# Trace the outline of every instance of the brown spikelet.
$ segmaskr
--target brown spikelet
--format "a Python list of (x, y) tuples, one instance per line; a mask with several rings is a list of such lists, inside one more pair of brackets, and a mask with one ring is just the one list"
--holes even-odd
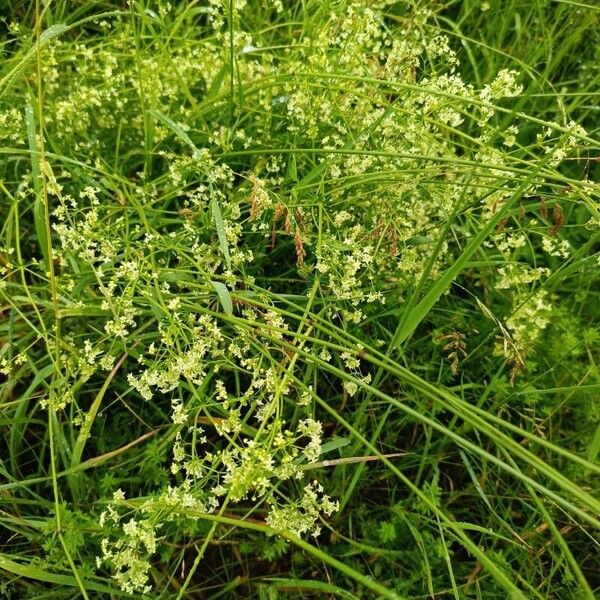
[(543, 195), (540, 200), (540, 213), (543, 218), (546, 219), (548, 218), (548, 214), (546, 202), (546, 199)]
[(296, 220), (299, 227), (303, 230), (305, 229), (306, 223), (306, 218), (301, 208), (297, 208), (295, 212), (296, 216)]
[(509, 220), (509, 217), (505, 217), (499, 222), (497, 227), (497, 231), (500, 232), (504, 231), (505, 228)]
[(304, 260), (306, 256), (306, 253), (301, 235), (297, 228), (294, 235), (294, 242), (297, 261), (297, 265), (301, 267), (304, 263)]
[(562, 227), (564, 222), (564, 214), (561, 205), (557, 203), (553, 208), (553, 222), (554, 224), (550, 232), (551, 235), (554, 236), (558, 234)]
[(250, 200), (251, 204), (250, 213), (250, 220), (253, 221), (260, 215), (260, 207), (257, 201), (257, 196), (253, 193)]
[(285, 218), (284, 227), (286, 233), (290, 234), (292, 231), (292, 221), (290, 213), (288, 211)]
[(381, 237), (383, 233), (383, 226), (381, 223), (377, 223), (374, 228), (368, 235), (368, 239), (371, 240), (379, 240)]
[(451, 371), (454, 376), (458, 373), (459, 365), (461, 359), (467, 356), (466, 335), (460, 332), (456, 331), (449, 334), (439, 336), (439, 339), (445, 343), (442, 350), (447, 353), (447, 357), (450, 362)]
[(525, 370), (525, 363), (523, 359), (517, 354), (514, 358), (510, 363), (511, 365), (511, 369), (509, 377), (509, 382), (511, 387), (514, 386), (518, 373)]
[(178, 214), (182, 217), (190, 220), (194, 218), (196, 216), (193, 210), (185, 207), (180, 209), (179, 208)]
[(250, 197), (250, 202), (251, 206), (250, 211), (250, 220), (253, 221), (259, 216), (261, 212), (261, 208), (258, 199), (258, 193), (259, 181), (257, 177), (252, 173), (248, 176), (253, 185)]
[[(294, 356), (296, 353), (295, 351), (287, 348), (282, 348), (283, 351), (287, 357), (287, 358), (291, 360)], [(286, 362), (288, 361), (283, 361)]]
[(286, 206), (281, 203), (279, 203), (275, 206), (273, 218), (273, 222), (275, 223), (281, 219), (286, 212)]
[(271, 242), (271, 248), (274, 248), (276, 243), (277, 237), (277, 223), (283, 216), (286, 212), (286, 207), (282, 203), (278, 203), (275, 207), (272, 221), (273, 225), (272, 227)]

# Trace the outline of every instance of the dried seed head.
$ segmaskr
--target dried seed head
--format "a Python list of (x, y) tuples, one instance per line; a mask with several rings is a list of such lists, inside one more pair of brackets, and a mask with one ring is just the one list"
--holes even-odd
[(304, 260), (306, 256), (306, 253), (301, 235), (297, 228), (294, 235), (294, 241), (295, 249), (297, 260), (297, 265), (301, 267), (304, 263)]
[(282, 203), (278, 203), (275, 207), (273, 218), (273, 223), (275, 223), (280, 220), (287, 211), (286, 207)]
[(305, 230), (306, 222), (306, 218), (301, 208), (297, 208), (295, 212), (297, 225), (300, 229)]
[(562, 227), (564, 222), (564, 214), (561, 205), (557, 203), (553, 208), (553, 221), (554, 225), (551, 230), (551, 235), (557, 235)]
[(188, 208), (183, 208), (179, 209), (178, 214), (182, 217), (187, 218), (185, 219), (190, 219), (194, 218), (195, 214), (194, 211)]
[(269, 207), (271, 203), (268, 191), (267, 190), (264, 181), (260, 179), (253, 173), (249, 173), (248, 178), (252, 184), (252, 188), (249, 199), (251, 207), (250, 210), (250, 220), (252, 221), (257, 219), (265, 209)]
[(509, 217), (505, 217), (498, 223), (497, 227), (497, 231), (501, 232), (504, 231), (505, 228), (509, 220)]
[(292, 221), (290, 213), (288, 211), (285, 218), (284, 227), (286, 233), (290, 234), (292, 231)]
[(548, 214), (546, 202), (546, 199), (543, 195), (540, 200), (540, 213), (543, 218), (546, 219), (548, 218)]
[(285, 205), (280, 202), (276, 204), (272, 220), (271, 246), (271, 248), (274, 248), (276, 243), (277, 237), (277, 222), (282, 219), (287, 212)]

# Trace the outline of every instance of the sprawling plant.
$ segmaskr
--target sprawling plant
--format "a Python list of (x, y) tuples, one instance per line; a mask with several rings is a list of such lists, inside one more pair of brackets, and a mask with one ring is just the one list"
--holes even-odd
[(506, 60), (482, 78), (469, 41), (442, 3), (398, 1), (143, 2), (119, 3), (45, 3), (13, 9), (7, 20), (0, 85), (0, 135), (3, 232), (0, 295), (2, 305), (0, 426), (3, 432), (1, 518), (7, 594), (41, 597), (32, 580), (50, 582), (66, 599), (76, 587), (84, 597), (277, 597), (277, 590), (366, 597), (592, 597), (594, 583), (588, 575), (600, 513), (597, 489), (598, 418), (597, 323), (599, 192), (594, 166), (600, 147), (592, 120), (575, 106), (570, 114), (560, 91), (548, 101), (545, 82), (523, 62)]

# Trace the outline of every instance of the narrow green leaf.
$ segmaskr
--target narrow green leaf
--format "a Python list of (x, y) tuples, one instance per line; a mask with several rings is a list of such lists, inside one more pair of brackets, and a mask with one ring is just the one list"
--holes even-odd
[(90, 306), (76, 307), (78, 306), (72, 307), (61, 308), (58, 313), (60, 318), (75, 317), (102, 317), (110, 315), (110, 310), (103, 309), (99, 306), (89, 305)]
[(286, 180), (292, 182), (298, 182), (298, 176), (296, 159), (294, 154), (291, 154), (288, 161), (286, 173)]
[(545, 165), (549, 158), (541, 161), (537, 166), (519, 186), (501, 208), (470, 241), (456, 260), (442, 275), (418, 304), (411, 309), (409, 314), (402, 319), (393, 337), (390, 349), (395, 349), (414, 332), (417, 327), (425, 318), (435, 304), (460, 273), (473, 255), (479, 248), (490, 234), (508, 213), (517, 199), (521, 197), (527, 187)]
[(596, 463), (598, 456), (600, 452), (600, 425), (596, 430), (595, 434), (589, 449), (588, 458), (589, 463), (594, 464)]
[(195, 151), (198, 151), (198, 149), (185, 130), (182, 128), (175, 122), (167, 116), (155, 109), (151, 109), (149, 112), (165, 125), (182, 141), (189, 146)]
[(213, 99), (218, 95), (226, 76), (229, 72), (229, 66), (225, 63), (220, 69), (217, 74), (213, 81), (211, 86), (208, 91), (206, 95), (205, 101), (209, 101)]
[(328, 595), (333, 594), (340, 598), (351, 600), (358, 600), (358, 597), (353, 594), (334, 585), (320, 581), (312, 580), (294, 579), (277, 578), (265, 580), (271, 583), (272, 587), (280, 591), (289, 591), (296, 590), (300, 591), (307, 590), (315, 590)]
[(226, 286), (222, 282), (214, 281), (210, 281), (217, 294), (222, 307), (224, 312), (228, 315), (232, 315), (233, 311), (233, 305), (231, 297), (229, 292)]
[(53, 39), (57, 37), (68, 30), (69, 28), (66, 24), (58, 23), (51, 26), (41, 33), (39, 40), (40, 44), (44, 45)]
[(337, 437), (325, 443), (321, 447), (321, 455), (323, 455), (343, 447), (349, 444), (351, 440), (348, 438)]
[[(9, 559), (0, 554), (0, 569), (17, 576), (47, 583), (54, 583), (74, 587), (78, 587), (78, 583), (75, 577), (50, 572), (40, 569), (39, 565), (34, 566), (18, 563)], [(114, 589), (104, 585), (84, 580), (84, 583), (87, 590), (92, 590), (110, 594), (114, 593)]]
[(220, 207), (217, 200), (213, 197), (212, 204), (212, 211), (219, 242), (219, 246), (225, 260), (228, 269), (231, 269), (231, 265), (230, 256), (226, 234), (224, 224)]
[(25, 108), (29, 147), (31, 159), (33, 183), (35, 195), (35, 199), (33, 211), (34, 215), (34, 225), (39, 246), (46, 266), (49, 266), (48, 241), (46, 223), (43, 186), (39, 151), (35, 118), (32, 106), (30, 102)]

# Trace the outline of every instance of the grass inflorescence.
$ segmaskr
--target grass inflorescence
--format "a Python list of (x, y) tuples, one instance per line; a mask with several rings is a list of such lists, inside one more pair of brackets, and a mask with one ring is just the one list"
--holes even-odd
[(575, 1), (267, 0), (3, 1), (0, 99), (0, 598), (486, 598), (592, 599), (600, 588), (598, 566), (600, 414), (599, 410), (600, 144), (598, 113), (600, 7)]

